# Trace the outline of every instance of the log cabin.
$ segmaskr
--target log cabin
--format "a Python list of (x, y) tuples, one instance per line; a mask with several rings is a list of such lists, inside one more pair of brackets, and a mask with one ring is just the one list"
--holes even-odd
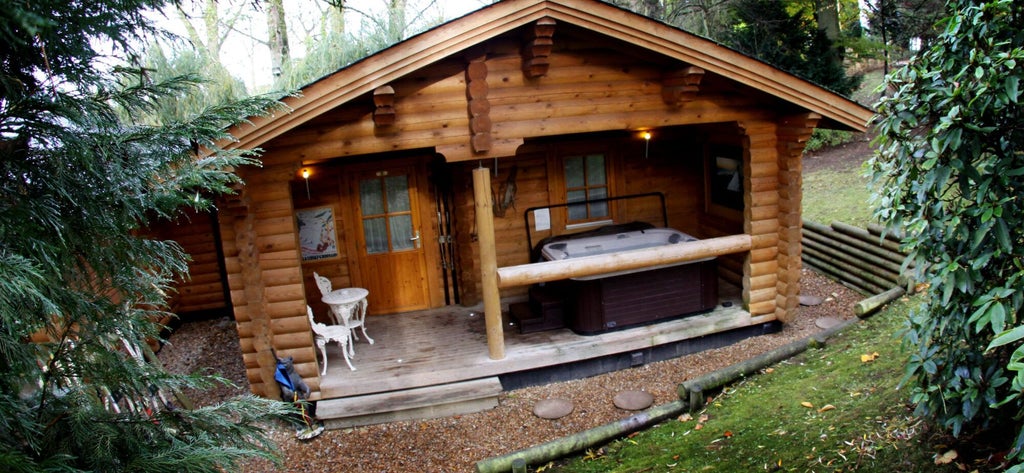
[[(792, 320), (797, 316), (801, 263), (801, 154), (815, 127), (864, 132), (873, 112), (846, 98), (714, 42), (608, 4), (590, 0), (508, 0), (493, 4), (420, 34), (326, 76), (284, 100), (288, 110), (233, 127), (227, 147), (262, 148), (262, 166), (237, 169), (245, 183), (234, 196), (222, 200), (213, 219), (192, 218), (186, 226), (211, 225), (191, 238), (220, 261), (202, 258), (176, 302), (208, 310), (219, 301), (235, 318), (251, 389), (256, 395), (278, 397), (273, 356), (291, 356), (319, 403), (321, 418), (340, 411), (376, 414), (367, 395), (402, 392), (421, 403), (407, 409), (428, 409), (429, 398), (453, 400), (452, 392), (421, 391), (431, 386), (493, 392), (496, 376), (619, 353), (636, 354), (660, 345)], [(324, 323), (330, 320), (313, 273), (328, 277), (334, 288), (359, 287), (369, 290), (367, 328), (377, 344), (355, 341), (354, 371), (336, 360), (322, 376), (306, 306)], [(662, 243), (635, 245), (638, 236)]]

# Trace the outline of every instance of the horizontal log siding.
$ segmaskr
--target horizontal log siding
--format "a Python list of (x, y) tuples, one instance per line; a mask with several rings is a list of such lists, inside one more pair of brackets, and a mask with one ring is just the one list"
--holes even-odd
[[(661, 68), (639, 64), (629, 55), (610, 55), (605, 51), (577, 51), (557, 50), (551, 54), (548, 75), (535, 79), (524, 78), (518, 48), (500, 41), (489, 46), (493, 50), (487, 60), (488, 99), (493, 141), (642, 127), (724, 122), (755, 116), (770, 117), (753, 95), (730, 93), (725, 89), (708, 86), (708, 91), (679, 109), (670, 108), (661, 99)], [(421, 148), (425, 145), (442, 146), (467, 144), (471, 137), (466, 99), (465, 65), (449, 59), (389, 84), (395, 91), (396, 123), (385, 128), (375, 127), (372, 118), (373, 105), (369, 97), (351, 102), (349, 107), (333, 111), (264, 145), (266, 149), (283, 151), (267, 162), (278, 163), (277, 159), (301, 159), (308, 162), (340, 157)], [(707, 76), (705, 82), (722, 81)]]
[[(619, 193), (623, 195), (640, 194), (655, 191), (664, 193), (669, 227), (700, 238), (710, 237), (699, 226), (699, 214), (703, 205), (703, 154), (700, 146), (693, 137), (674, 137), (658, 135), (653, 137), (645, 153), (645, 145), (642, 139), (632, 137), (628, 139), (619, 157), (621, 173), (619, 177), (621, 184)], [(656, 197), (616, 202), (622, 221), (640, 220), (659, 226), (663, 225), (660, 202)]]
[[(524, 225), (523, 214), (527, 208), (549, 205), (547, 167), (543, 154), (529, 153), (520, 157), (502, 159), (498, 161), (498, 178), (493, 175), (494, 160), (489, 160), (484, 163), (492, 166), (491, 177), (492, 190), (496, 193), (505, 185), (512, 165), (517, 167), (516, 186), (517, 190), (514, 206), (506, 210), (505, 217), (495, 217), (494, 224), (497, 263), (498, 267), (529, 263), (530, 249), (527, 243), (527, 230)], [(455, 165), (456, 189), (454, 210), (456, 214), (456, 226), (455, 235), (460, 263), (460, 287), (463, 305), (474, 305), (480, 301), (481, 291), (479, 276), (479, 252), (476, 241), (473, 195), (471, 191), (472, 171), (479, 164), (467, 162)], [(525, 299), (527, 287), (502, 290), (501, 295), (503, 299)], [(533, 244), (550, 234), (549, 232), (531, 233)]]
[(801, 259), (802, 245), (802, 161), (801, 157), (804, 147), (820, 117), (813, 114), (801, 116), (788, 117), (780, 121), (778, 129), (778, 139), (777, 143), (780, 181), (779, 217), (780, 223), (778, 249), (779, 276), (777, 286), (777, 298), (776, 317), (783, 322), (790, 322), (796, 317), (799, 306), (799, 291), (802, 263)]
[[(774, 123), (765, 121), (748, 121), (740, 124), (744, 134), (744, 195), (744, 230), (753, 237), (753, 244), (745, 265), (743, 283), (745, 301), (752, 316), (776, 314), (778, 274), (779, 197), (776, 190), (767, 188), (753, 193), (752, 186), (755, 181), (763, 185), (779, 175), (779, 164), (776, 143), (776, 127)], [(770, 275), (776, 275), (775, 281)]]
[(180, 315), (192, 312), (221, 309), (227, 309), (228, 301), (225, 296), (225, 288), (220, 271), (219, 256), (217, 252), (216, 233), (212, 230), (216, 220), (209, 214), (190, 211), (173, 222), (161, 224), (151, 229), (154, 237), (177, 242), (191, 258), (188, 264), (188, 276), (174, 283), (175, 292), (170, 302), (171, 310)]
[[(299, 261), (297, 237), (288, 180), (251, 179), (243, 174), (247, 184), (240, 199), (228, 208), (222, 216), (221, 232), (225, 241), (224, 250), (239, 336), (251, 392), (269, 398), (279, 398), (279, 388), (273, 378), (275, 365), (272, 348), (279, 357), (293, 356), (296, 370), (314, 392), (319, 390), (319, 372), (309, 324), (305, 311), (305, 300)], [(278, 176), (290, 177), (290, 173), (280, 169), (273, 169)]]

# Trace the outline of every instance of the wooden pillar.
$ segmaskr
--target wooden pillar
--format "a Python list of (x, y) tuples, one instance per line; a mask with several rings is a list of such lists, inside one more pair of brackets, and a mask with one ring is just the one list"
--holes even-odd
[(777, 298), (778, 261), (779, 197), (777, 185), (763, 185), (753, 186), (752, 182), (772, 182), (778, 177), (778, 166), (775, 123), (768, 121), (756, 121), (752, 120), (739, 123), (744, 136), (744, 231), (751, 236), (752, 246), (744, 265), (743, 298), (752, 316), (775, 314)]
[(779, 121), (777, 135), (779, 186), (778, 274), (776, 290), (776, 318), (783, 323), (790, 322), (795, 318), (799, 305), (799, 291), (801, 270), (802, 186), (802, 153), (806, 143), (821, 117), (817, 114), (809, 114), (786, 117)]
[(475, 201), (475, 210), (481, 269), (481, 281), (489, 355), (491, 359), (498, 360), (505, 358), (502, 317), (497, 277), (497, 260), (491, 197), (490, 172), (489, 168), (478, 168), (473, 171), (473, 182)]
[(235, 244), (238, 251), (237, 258), (245, 304), (235, 306), (235, 319), (240, 323), (248, 323), (253, 353), (243, 354), (251, 387), (254, 394), (273, 399), (280, 399), (280, 391), (275, 388), (275, 360), (272, 349), (273, 330), (267, 315), (264, 287), (259, 267), (260, 251), (256, 242), (255, 217), (251, 203), (251, 194), (246, 191), (233, 209), (235, 215), (234, 228)]

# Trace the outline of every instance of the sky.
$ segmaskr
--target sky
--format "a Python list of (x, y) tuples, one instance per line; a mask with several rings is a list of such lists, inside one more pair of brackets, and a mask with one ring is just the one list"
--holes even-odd
[[(263, 13), (250, 11), (238, 24), (238, 32), (230, 35), (222, 47), (220, 60), (232, 74), (244, 81), (251, 92), (258, 92), (270, 84), (270, 60), (268, 48), (255, 39), (266, 38), (266, 21)], [(321, 12), (326, 6), (325, 0), (284, 0), (289, 30), (289, 44), (293, 58), (303, 57), (305, 51), (306, 31), (315, 30)], [(440, 15), (447, 20), (459, 17), (490, 4), (491, 0), (408, 0), (408, 11), (427, 9), (432, 17)], [(350, 7), (353, 11), (346, 11), (346, 29), (354, 32), (359, 30), (362, 17), (357, 11), (376, 16), (386, 10), (387, 0), (346, 0), (346, 7)], [(159, 21), (173, 32), (184, 35), (185, 28), (175, 12), (166, 15)], [(245, 0), (245, 5), (256, 3)], [(221, 2), (231, 4), (241, 4), (236, 2)]]

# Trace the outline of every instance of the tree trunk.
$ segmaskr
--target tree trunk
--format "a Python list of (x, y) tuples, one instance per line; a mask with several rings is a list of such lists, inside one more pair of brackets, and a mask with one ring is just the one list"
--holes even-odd
[(343, 35), (345, 31), (344, 12), (345, 0), (333, 0), (326, 14), (327, 18), (327, 26), (330, 32), (339, 36), (339, 37)]
[(283, 0), (266, 0), (266, 10), (268, 29), (268, 44), (271, 55), (271, 72), (275, 79), (282, 75), (285, 64), (290, 60), (288, 37)]
[(834, 43), (839, 39), (840, 34), (840, 30), (837, 0), (814, 0), (815, 12), (815, 17), (819, 29), (823, 30), (830, 41)]
[(389, 2), (387, 39), (392, 43), (396, 43), (403, 40), (406, 26), (406, 12), (407, 0), (390, 0)]

